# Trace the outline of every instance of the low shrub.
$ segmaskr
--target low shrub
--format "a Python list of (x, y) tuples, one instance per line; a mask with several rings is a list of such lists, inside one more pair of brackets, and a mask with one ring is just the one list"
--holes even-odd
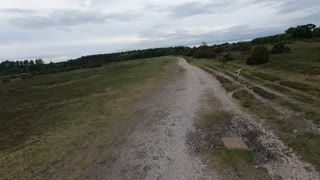
[(272, 54), (287, 53), (288, 53), (292, 50), (287, 46), (286, 47), (283, 43), (279, 42), (281, 43), (277, 43), (273, 45), (273, 49), (271, 51)]
[(253, 50), (251, 54), (247, 59), (246, 64), (249, 65), (256, 65), (263, 64), (269, 62), (269, 52), (266, 46), (260, 45), (258, 46), (256, 46)]
[(234, 59), (231, 53), (225, 52), (223, 52), (219, 54), (216, 59), (221, 62), (223, 62), (230, 61)]

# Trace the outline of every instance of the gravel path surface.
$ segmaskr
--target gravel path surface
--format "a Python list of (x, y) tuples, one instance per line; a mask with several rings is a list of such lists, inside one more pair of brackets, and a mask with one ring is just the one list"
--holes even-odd
[(201, 97), (205, 92), (208, 87), (204, 82), (209, 76), (201, 70), (188, 64), (184, 59), (180, 58), (178, 64), (179, 66), (178, 71), (167, 86), (164, 91), (157, 96), (148, 100), (142, 105), (141, 122), (127, 140), (125, 144), (119, 152), (119, 156), (108, 173), (107, 179), (183, 179), (187, 180), (208, 179), (217, 179), (217, 176), (211, 172), (207, 171), (205, 166), (198, 157), (189, 152), (186, 142), (186, 137), (187, 133), (193, 130), (193, 121), (196, 112), (201, 105)]

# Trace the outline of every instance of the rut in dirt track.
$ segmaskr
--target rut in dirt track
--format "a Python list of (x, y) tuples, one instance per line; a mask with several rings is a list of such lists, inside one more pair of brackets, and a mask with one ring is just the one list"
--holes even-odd
[(198, 157), (189, 152), (186, 142), (186, 136), (188, 132), (193, 131), (193, 120), (198, 109), (202, 106), (201, 102), (201, 98), (209, 87), (205, 82), (210, 76), (198, 68), (190, 65), (183, 59), (179, 57), (177, 71), (172, 79), (165, 89), (150, 101), (145, 102), (145, 106), (139, 125), (130, 136), (119, 152), (119, 156), (107, 173), (104, 179), (188, 179), (192, 180), (201, 179), (217, 179), (216, 175), (206, 170), (205, 166)]

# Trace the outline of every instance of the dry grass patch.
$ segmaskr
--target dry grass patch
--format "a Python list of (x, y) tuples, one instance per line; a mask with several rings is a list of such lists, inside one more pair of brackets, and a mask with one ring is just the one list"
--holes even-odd
[(224, 124), (228, 122), (232, 119), (233, 115), (232, 113), (221, 110), (214, 110), (214, 111), (206, 113), (202, 115), (201, 116), (194, 124), (194, 126), (200, 129), (204, 129), (209, 128), (214, 125), (219, 125)]

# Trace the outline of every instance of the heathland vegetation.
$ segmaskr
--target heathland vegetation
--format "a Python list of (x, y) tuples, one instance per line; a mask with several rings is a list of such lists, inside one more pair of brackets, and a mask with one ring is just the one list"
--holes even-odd
[[(77, 59), (55, 63), (44, 63), (42, 59), (19, 61), (3, 61), (0, 66), (0, 176), (6, 179), (81, 179), (96, 168), (113, 162), (112, 147), (118, 147), (129, 127), (137, 121), (131, 118), (140, 113), (133, 108), (140, 98), (158, 91), (173, 75), (166, 75), (177, 59), (171, 56), (183, 56), (192, 64), (200, 67), (213, 75), (228, 96), (246, 112), (253, 116), (256, 121), (263, 120), (267, 130), (273, 131), (289, 148), (303, 160), (309, 162), (320, 171), (320, 138), (319, 134), (320, 120), (320, 51), (319, 28), (312, 24), (289, 28), (282, 34), (255, 39), (251, 41), (216, 45), (209, 45), (204, 42), (199, 46), (190, 48), (183, 46), (84, 56)], [(231, 167), (240, 174), (258, 171), (254, 164), (258, 149), (253, 149), (249, 152), (226, 151), (223, 147), (218, 147), (222, 149), (208, 149), (208, 159), (221, 164), (225, 161), (223, 168)], [(231, 117), (226, 121), (227, 114), (221, 113), (221, 118), (213, 123), (229, 126), (231, 122)], [(206, 121), (196, 127), (204, 129), (211, 124)], [(210, 121), (220, 113), (210, 111)], [(238, 69), (242, 69), (239, 78), (235, 73)], [(261, 132), (257, 131), (253, 136), (259, 136)], [(250, 140), (254, 137), (250, 134), (246, 137)], [(212, 109), (217, 108), (214, 103)], [(184, 91), (184, 88), (176, 90)]]
[[(320, 168), (320, 138), (319, 134), (320, 120), (320, 45), (319, 39), (313, 38), (303, 39), (291, 39), (290, 43), (286, 42), (257, 45), (252, 44), (253, 49), (249, 54), (245, 51), (235, 50), (229, 51), (234, 60), (223, 63), (209, 58), (202, 58), (186, 57), (191, 64), (198, 66), (213, 74), (227, 92), (242, 106), (244, 110), (254, 114), (257, 119), (264, 119), (266, 127), (271, 129), (296, 153), (304, 160), (311, 163), (319, 170)], [(253, 59), (258, 60), (260, 65), (256, 66), (250, 65)], [(240, 77), (236, 77), (236, 70), (242, 69)]]
[[(160, 79), (162, 72), (176, 59), (168, 57), (157, 58), (119, 62), (96, 68), (84, 69), (38, 76), (31, 78), (0, 85), (0, 161), (0, 179), (83, 179), (83, 176), (100, 164), (104, 164), (110, 155), (112, 147), (116, 146), (124, 134), (124, 126), (132, 125), (134, 114), (132, 106), (137, 100), (150, 91), (156, 91), (156, 79)], [(151, 77), (153, 81), (148, 81)]]

